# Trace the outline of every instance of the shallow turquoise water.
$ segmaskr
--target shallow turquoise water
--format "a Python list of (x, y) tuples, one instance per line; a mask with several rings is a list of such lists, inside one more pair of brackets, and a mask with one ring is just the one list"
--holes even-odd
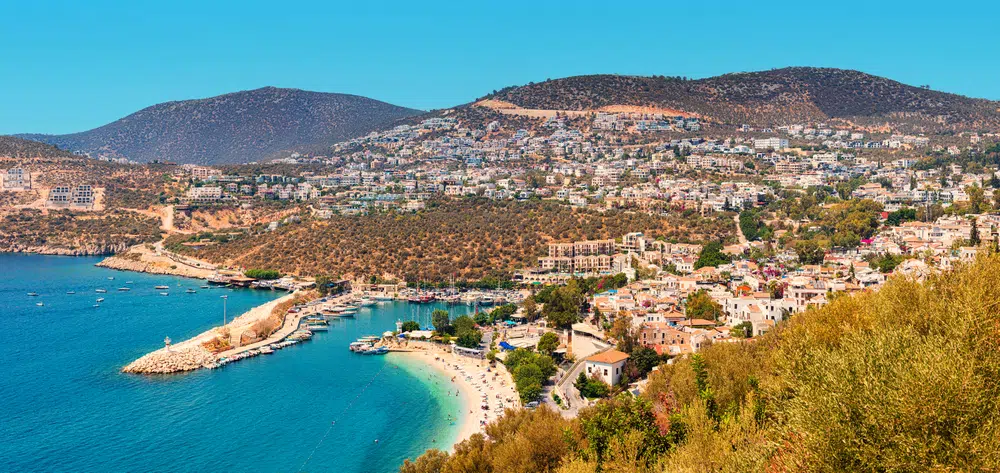
[[(429, 447), (449, 448), (459, 430), (447, 418), (460, 414), (460, 399), (444, 394), (448, 379), (434, 371), (398, 367), (392, 357), (353, 355), (346, 345), (358, 337), (394, 329), (395, 320), (415, 319), (429, 326), (431, 310), (447, 306), (393, 303), (359, 311), (357, 319), (336, 321), (329, 332), (316, 334), (312, 341), (214, 370), (178, 375), (147, 377), (122, 374), (118, 370), (130, 361), (162, 345), (164, 335), (180, 341), (221, 323), (222, 305), (219, 296), (227, 293), (230, 317), (283, 294), (263, 291), (213, 289), (185, 295), (183, 288), (200, 286), (197, 280), (114, 271), (92, 266), (99, 258), (0, 254), (0, 471), (119, 471), (394, 472), (404, 458), (417, 456)], [(170, 296), (160, 296), (153, 285), (171, 285)], [(464, 305), (449, 309), (456, 315), (469, 311)], [(132, 280), (130, 293), (114, 291)], [(100, 308), (92, 307), (97, 296), (107, 298)], [(97, 287), (108, 289), (108, 294), (95, 294)]]

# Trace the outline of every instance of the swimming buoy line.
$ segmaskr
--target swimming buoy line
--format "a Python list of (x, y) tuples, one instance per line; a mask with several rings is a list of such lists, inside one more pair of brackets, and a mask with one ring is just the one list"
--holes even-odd
[(324, 434), (320, 439), (309, 455), (297, 471), (301, 473), (313, 457), (320, 446), (321, 446), (336, 423), (353, 405), (370, 386), (391, 363), (385, 363), (382, 368), (378, 371), (337, 416), (330, 424)]

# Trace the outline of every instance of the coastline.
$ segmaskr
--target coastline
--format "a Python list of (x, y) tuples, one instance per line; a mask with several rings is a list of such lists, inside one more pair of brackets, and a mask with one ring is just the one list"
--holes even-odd
[[(459, 390), (462, 404), (462, 417), (461, 426), (447, 451), (453, 452), (456, 444), (484, 431), (480, 421), (493, 422), (503, 414), (497, 412), (498, 406), (515, 407), (520, 405), (510, 374), (499, 363), (494, 367), (490, 367), (488, 361), (461, 356), (448, 352), (435, 345), (423, 342), (410, 342), (409, 351), (391, 351), (390, 356), (399, 356), (409, 360), (415, 361), (436, 371), (447, 379), (454, 379), (452, 385)], [(484, 411), (481, 407), (484, 393), (489, 409)]]
[(112, 255), (99, 262), (97, 266), (116, 270), (140, 272), (153, 274), (170, 275), (200, 279), (206, 279), (212, 276), (215, 271), (215, 266), (205, 262), (196, 262), (192, 265), (187, 259), (171, 258), (168, 252), (159, 250), (159, 243), (151, 250), (144, 244), (131, 246), (125, 252)]

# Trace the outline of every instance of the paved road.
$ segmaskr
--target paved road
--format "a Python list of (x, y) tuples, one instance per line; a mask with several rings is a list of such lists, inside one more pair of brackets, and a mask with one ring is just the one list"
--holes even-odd
[(573, 355), (577, 361), (569, 369), (556, 384), (565, 397), (564, 404), (568, 402), (569, 408), (558, 410), (564, 418), (572, 418), (576, 417), (580, 409), (587, 406), (588, 402), (580, 396), (579, 391), (572, 385), (585, 367), (584, 359), (594, 354), (608, 350), (612, 346), (588, 336), (573, 334)]

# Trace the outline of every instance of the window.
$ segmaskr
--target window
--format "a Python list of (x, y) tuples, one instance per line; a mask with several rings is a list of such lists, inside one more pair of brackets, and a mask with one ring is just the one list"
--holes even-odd
[(605, 369), (602, 371), (604, 372), (604, 376), (607, 376), (608, 375), (608, 371), (609, 370)]

